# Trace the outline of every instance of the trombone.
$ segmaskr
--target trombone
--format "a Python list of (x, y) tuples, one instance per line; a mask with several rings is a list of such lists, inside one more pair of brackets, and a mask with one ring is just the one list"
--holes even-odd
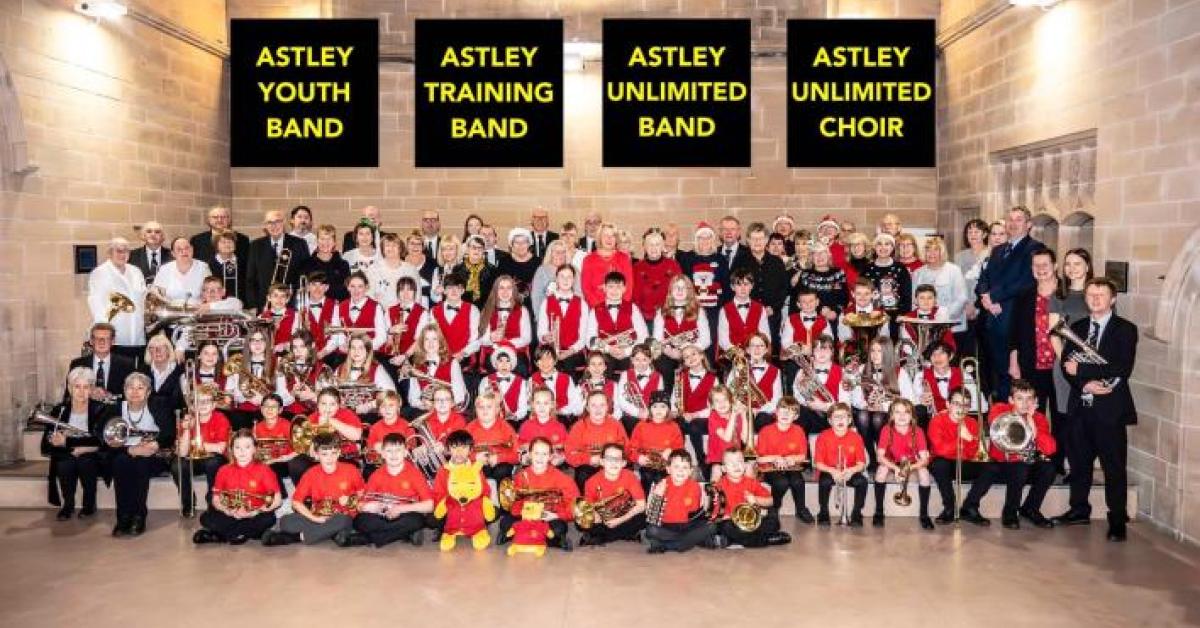
[(287, 275), (290, 268), (290, 264), (293, 252), (281, 243), (281, 250), (278, 254), (269, 285), (281, 284), (285, 284)]
[(848, 495), (848, 483), (844, 475), (846, 468), (846, 462), (843, 448), (839, 445), (838, 452), (837, 467), (839, 478), (836, 483), (836, 491), (834, 495), (834, 506), (840, 510), (838, 524), (844, 526), (849, 524)]

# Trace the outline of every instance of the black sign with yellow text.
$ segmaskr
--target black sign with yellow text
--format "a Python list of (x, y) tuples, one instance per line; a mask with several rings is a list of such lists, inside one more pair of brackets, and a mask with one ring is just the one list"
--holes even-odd
[(289, 167), (294, 166), (343, 167), (371, 167), (378, 166), (378, 22), (374, 19), (235, 19), (231, 21), (231, 166)]
[(788, 21), (787, 113), (788, 165), (792, 167), (931, 167), (936, 165), (935, 128), (935, 24), (933, 20), (818, 19)]
[(417, 167), (558, 167), (562, 166), (563, 120), (562, 80), (563, 74), (563, 28), (561, 20), (429, 20), (416, 20), (415, 99), (415, 163)]
[(608, 167), (745, 167), (750, 165), (750, 20), (738, 19), (605, 19), (603, 25), (603, 166)]

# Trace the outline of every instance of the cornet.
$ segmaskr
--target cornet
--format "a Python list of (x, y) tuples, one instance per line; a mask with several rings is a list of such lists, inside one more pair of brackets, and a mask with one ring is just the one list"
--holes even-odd
[(619, 333), (602, 338), (598, 336), (591, 339), (589, 346), (589, 350), (597, 352), (608, 352), (615, 349), (627, 350), (635, 344), (636, 338), (636, 329), (630, 329)]

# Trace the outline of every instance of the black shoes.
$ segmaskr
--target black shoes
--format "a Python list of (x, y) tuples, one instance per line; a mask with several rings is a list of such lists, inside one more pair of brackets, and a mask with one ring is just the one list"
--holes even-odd
[(666, 547), (657, 541), (651, 540), (647, 549), (647, 554), (661, 554), (666, 553), (667, 550)]
[(339, 547), (349, 547), (364, 546), (369, 544), (369, 540), (363, 535), (349, 529), (344, 529), (335, 534), (332, 541)]
[(873, 527), (880, 528), (884, 527), (885, 523), (885, 515), (881, 512), (875, 512), (872, 518), (872, 523)]
[(562, 551), (567, 552), (571, 552), (573, 549), (573, 545), (568, 537), (564, 536), (565, 537), (561, 538), (558, 546)]
[(249, 536), (239, 534), (232, 537), (227, 540), (228, 545), (242, 545), (249, 541)]
[(816, 521), (819, 526), (825, 527), (829, 527), (831, 523), (830, 517), (828, 513), (824, 511), (820, 511), (816, 517)]
[(418, 547), (422, 546), (424, 543), (424, 535), (423, 530), (417, 530), (411, 534), (408, 538), (408, 540), (413, 546)]
[(132, 536), (133, 519), (129, 517), (118, 517), (115, 525), (112, 531), (112, 536), (117, 537)]
[(921, 528), (925, 530), (934, 530), (935, 526), (933, 520), (926, 515), (924, 515), (919, 518)]
[(139, 516), (141, 515), (133, 517), (132, 524), (130, 531), (130, 534), (135, 537), (144, 534), (146, 530), (146, 520), (145, 516)]
[(720, 534), (714, 534), (702, 544), (707, 548), (712, 549), (723, 549), (729, 546), (729, 542), (728, 538)]
[(61, 521), (65, 521), (71, 519), (74, 513), (74, 506), (69, 504), (61, 507), (56, 515), (56, 520)]
[(786, 532), (778, 531), (767, 535), (766, 540), (765, 538), (767, 546), (772, 546), (789, 544), (792, 540), (790, 535)]
[(268, 530), (263, 536), (262, 542), (264, 546), (282, 546), (300, 542), (301, 538), (299, 533), (291, 533), (273, 530)]
[(1043, 516), (1041, 512), (1035, 510), (1021, 509), (1018, 513), (1020, 517), (1025, 519), (1037, 528), (1047, 529), (1055, 527), (1054, 522)]
[(848, 525), (855, 528), (862, 527), (864, 522), (863, 516), (860, 512), (854, 511), (850, 516)]
[(224, 541), (217, 533), (206, 529), (200, 529), (194, 533), (192, 540), (194, 544), (199, 545), (214, 543), (220, 543)]
[(815, 520), (811, 512), (805, 507), (801, 507), (798, 511), (796, 515), (801, 521), (807, 525), (813, 525)]
[(1061, 526), (1090, 525), (1090, 515), (1075, 511), (1069, 511), (1061, 515), (1053, 518), (1053, 524)]
[(978, 509), (973, 507), (969, 508), (964, 507), (960, 511), (960, 517), (961, 519), (978, 526), (990, 526), (990, 520), (982, 516)]
[(589, 532), (583, 532), (580, 537), (578, 544), (579, 547), (584, 547), (596, 545), (602, 545), (596, 541)]
[(1111, 542), (1123, 542), (1127, 540), (1126, 525), (1122, 523), (1120, 524), (1110, 524), (1107, 534), (1107, 540)]
[(952, 510), (943, 510), (936, 518), (936, 523), (943, 525), (949, 525), (954, 523), (954, 516)]
[(1020, 523), (1019, 519), (1015, 513), (1002, 515), (1001, 521), (1004, 528), (1009, 529), (1016, 530), (1020, 529)]

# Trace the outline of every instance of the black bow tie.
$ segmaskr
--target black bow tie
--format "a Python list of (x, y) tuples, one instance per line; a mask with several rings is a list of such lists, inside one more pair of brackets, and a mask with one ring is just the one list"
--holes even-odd
[(497, 382), (506, 383), (510, 382), (513, 378), (510, 376), (497, 376), (496, 379)]
[(648, 374), (640, 374), (636, 376), (636, 377), (639, 382), (643, 382), (647, 380), (648, 380), (649, 376)]
[(352, 313), (357, 313), (361, 311), (361, 306), (351, 306), (350, 311)]
[(761, 372), (766, 370), (766, 366), (762, 365), (752, 366), (752, 370), (756, 372)]
[(671, 309), (675, 311), (682, 311), (686, 310), (686, 306), (684, 305), (676, 305), (671, 307)]
[(922, 320), (928, 320), (932, 318), (932, 315), (927, 313), (918, 313), (918, 318)]
[(738, 309), (749, 309), (751, 304), (749, 303), (739, 303), (735, 304)]
[(949, 382), (950, 378), (951, 377), (945, 376), (947, 377), (936, 377), (936, 381), (939, 383), (945, 383)]
[(556, 299), (560, 304), (567, 305), (571, 302), (571, 298), (569, 298), (557, 297)]
[(495, 309), (499, 312), (510, 312), (512, 308), (510, 307), (498, 307)]
[(311, 304), (308, 306), (310, 310), (315, 310), (320, 311), (323, 307), (323, 305), (319, 303), (314, 303), (316, 304)]
[(412, 308), (410, 307), (401, 307), (399, 310), (402, 314), (407, 315), (411, 313)]
[(692, 380), (699, 380), (703, 378), (703, 374), (697, 374), (691, 373), (693, 374), (689, 374), (689, 378)]
[(434, 360), (426, 360), (425, 364), (428, 367), (438, 366), (438, 361)]
[(457, 312), (460, 308), (460, 306), (454, 305), (445, 305), (445, 309), (448, 310)]
[(810, 323), (815, 322), (817, 318), (817, 316), (813, 315), (811, 316), (807, 315), (803, 315), (802, 318), (803, 322)]
[(606, 307), (611, 311), (617, 311), (620, 309), (621, 305), (619, 304), (610, 304)]
[(818, 368), (814, 371), (818, 374), (828, 374), (831, 370), (827, 368)]

